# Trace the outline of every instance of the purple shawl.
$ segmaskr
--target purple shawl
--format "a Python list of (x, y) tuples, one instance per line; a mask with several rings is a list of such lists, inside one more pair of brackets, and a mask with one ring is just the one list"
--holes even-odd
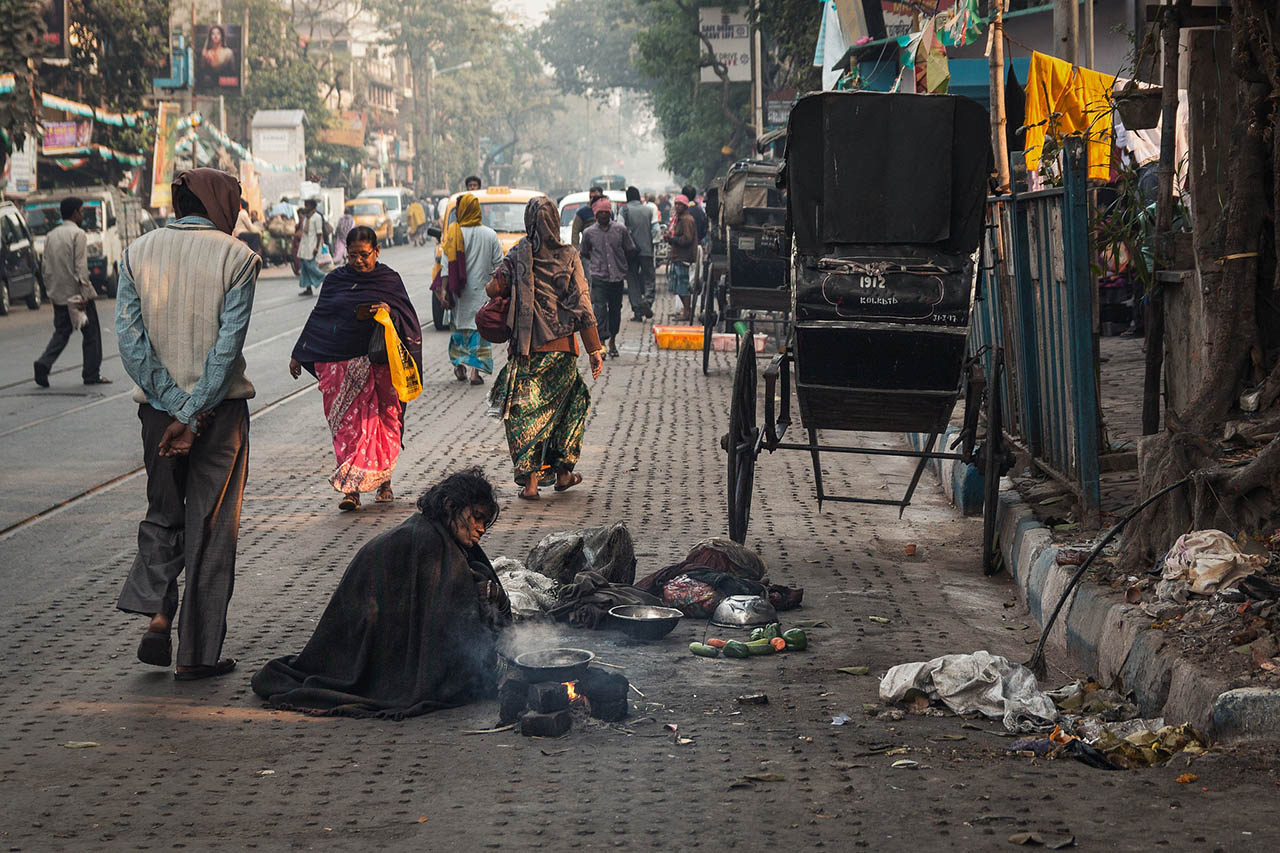
[(357, 306), (384, 301), (389, 306), (393, 323), (402, 341), (421, 370), (422, 335), (418, 316), (398, 273), (380, 262), (370, 273), (357, 273), (348, 265), (337, 267), (326, 276), (315, 305), (292, 351), (292, 356), (314, 375), (314, 362), (346, 361), (367, 354), (375, 323), (372, 319), (359, 321), (356, 316)]

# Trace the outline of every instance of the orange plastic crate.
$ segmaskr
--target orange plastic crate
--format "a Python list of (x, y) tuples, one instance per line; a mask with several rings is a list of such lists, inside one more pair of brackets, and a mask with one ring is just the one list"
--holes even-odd
[(699, 350), (703, 347), (704, 337), (704, 329), (700, 326), (674, 326), (654, 325), (652, 329), (657, 345), (661, 349), (686, 350)]

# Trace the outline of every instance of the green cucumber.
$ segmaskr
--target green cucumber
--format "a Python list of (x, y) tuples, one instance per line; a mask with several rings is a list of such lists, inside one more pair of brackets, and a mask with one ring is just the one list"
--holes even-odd
[(696, 642), (692, 642), (689, 646), (690, 651), (695, 655), (712, 658), (718, 657), (721, 651), (715, 647)]
[(726, 643), (722, 651), (726, 657), (733, 658), (747, 658), (751, 653), (747, 644), (736, 640), (731, 640)]
[(755, 656), (774, 654), (778, 651), (772, 644), (772, 638), (766, 638), (749, 642), (745, 644), (749, 654)]

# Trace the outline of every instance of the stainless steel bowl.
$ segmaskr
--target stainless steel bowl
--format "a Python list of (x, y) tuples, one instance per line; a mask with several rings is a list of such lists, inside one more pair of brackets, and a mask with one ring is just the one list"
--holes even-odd
[(610, 609), (609, 613), (615, 625), (634, 639), (643, 640), (654, 640), (662, 638), (672, 631), (683, 615), (681, 611), (671, 608), (647, 605), (619, 605)]
[(719, 627), (738, 628), (750, 628), (773, 623), (778, 621), (776, 610), (766, 599), (760, 596), (739, 595), (726, 597), (717, 607), (712, 616), (711, 623)]

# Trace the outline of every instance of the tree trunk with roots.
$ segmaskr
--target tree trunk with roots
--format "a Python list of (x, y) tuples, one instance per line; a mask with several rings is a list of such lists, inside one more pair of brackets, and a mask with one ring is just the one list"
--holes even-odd
[[(1280, 232), (1280, 53), (1277, 49), (1280, 15), (1274, 0), (1234, 0), (1231, 23), (1231, 63), (1238, 80), (1240, 108), (1231, 135), (1227, 164), (1219, 257), (1199, 257), (1204, 308), (1203, 370), (1180, 412), (1166, 412), (1164, 432), (1144, 438), (1139, 449), (1140, 500), (1190, 475), (1192, 482), (1159, 501), (1134, 520), (1126, 534), (1121, 563), (1129, 570), (1147, 569), (1181, 534), (1193, 529), (1218, 528), (1259, 536), (1280, 528), (1280, 353), (1272, 305), (1280, 300), (1280, 285), (1275, 258)], [(1238, 406), (1242, 390), (1260, 389), (1257, 411), (1246, 415)], [(1234, 422), (1229, 438), (1223, 428)]]

